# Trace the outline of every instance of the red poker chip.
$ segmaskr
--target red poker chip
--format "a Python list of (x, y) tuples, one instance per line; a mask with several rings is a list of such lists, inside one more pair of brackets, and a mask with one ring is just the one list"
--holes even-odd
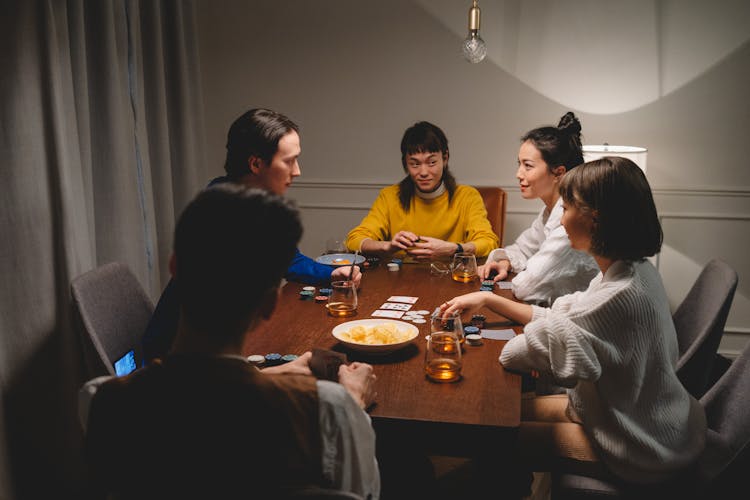
[(329, 297), (324, 295), (320, 295), (318, 296), (317, 296), (313, 299), (317, 302), (327, 302)]

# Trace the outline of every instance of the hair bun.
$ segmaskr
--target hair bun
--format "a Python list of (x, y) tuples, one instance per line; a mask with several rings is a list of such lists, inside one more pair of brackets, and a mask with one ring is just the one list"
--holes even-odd
[(565, 132), (573, 136), (579, 135), (582, 129), (580, 122), (573, 112), (568, 112), (562, 116), (558, 124), (557, 128), (561, 131)]

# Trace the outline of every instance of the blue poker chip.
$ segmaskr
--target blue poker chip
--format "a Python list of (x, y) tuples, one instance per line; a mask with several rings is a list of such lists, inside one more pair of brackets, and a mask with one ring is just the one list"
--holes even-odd
[(330, 288), (323, 288), (319, 289), (319, 294), (321, 295), (330, 296), (332, 292), (332, 289)]
[(390, 262), (398, 264), (400, 266), (402, 265), (403, 261), (402, 259), (398, 258), (394, 258), (390, 260), (392, 261)]
[(282, 355), (281, 359), (284, 363), (288, 362), (293, 361), (298, 358), (298, 356), (294, 354), (287, 354), (283, 356)]
[(474, 326), (466, 326), (465, 328), (464, 326), (464, 331), (465, 335), (478, 334), (480, 330), (478, 327)]
[(493, 287), (481, 286), (480, 289), (480, 291), (493, 291)]
[(481, 282), (482, 286), (485, 286), (494, 287), (495, 283), (493, 280), (485, 280)]
[(265, 355), (266, 365), (270, 366), (280, 364), (282, 359), (282, 356), (278, 353), (270, 353)]

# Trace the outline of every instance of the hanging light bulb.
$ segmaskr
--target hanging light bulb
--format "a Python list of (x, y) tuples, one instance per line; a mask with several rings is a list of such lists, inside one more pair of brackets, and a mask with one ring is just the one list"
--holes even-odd
[(468, 21), (468, 34), (462, 45), (462, 50), (464, 58), (471, 63), (478, 63), (485, 58), (487, 50), (485, 42), (479, 35), (481, 10), (478, 6), (477, 0), (473, 0), (472, 6), (469, 10)]

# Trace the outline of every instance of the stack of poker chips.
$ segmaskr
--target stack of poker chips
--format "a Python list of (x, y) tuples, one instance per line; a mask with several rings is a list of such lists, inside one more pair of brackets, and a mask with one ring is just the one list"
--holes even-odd
[(480, 291), (493, 291), (495, 284), (493, 280), (483, 280), (480, 289)]
[(480, 332), (479, 328), (475, 326), (465, 326), (464, 329), (464, 335), (467, 343), (471, 345), (481, 345), (482, 343)]

